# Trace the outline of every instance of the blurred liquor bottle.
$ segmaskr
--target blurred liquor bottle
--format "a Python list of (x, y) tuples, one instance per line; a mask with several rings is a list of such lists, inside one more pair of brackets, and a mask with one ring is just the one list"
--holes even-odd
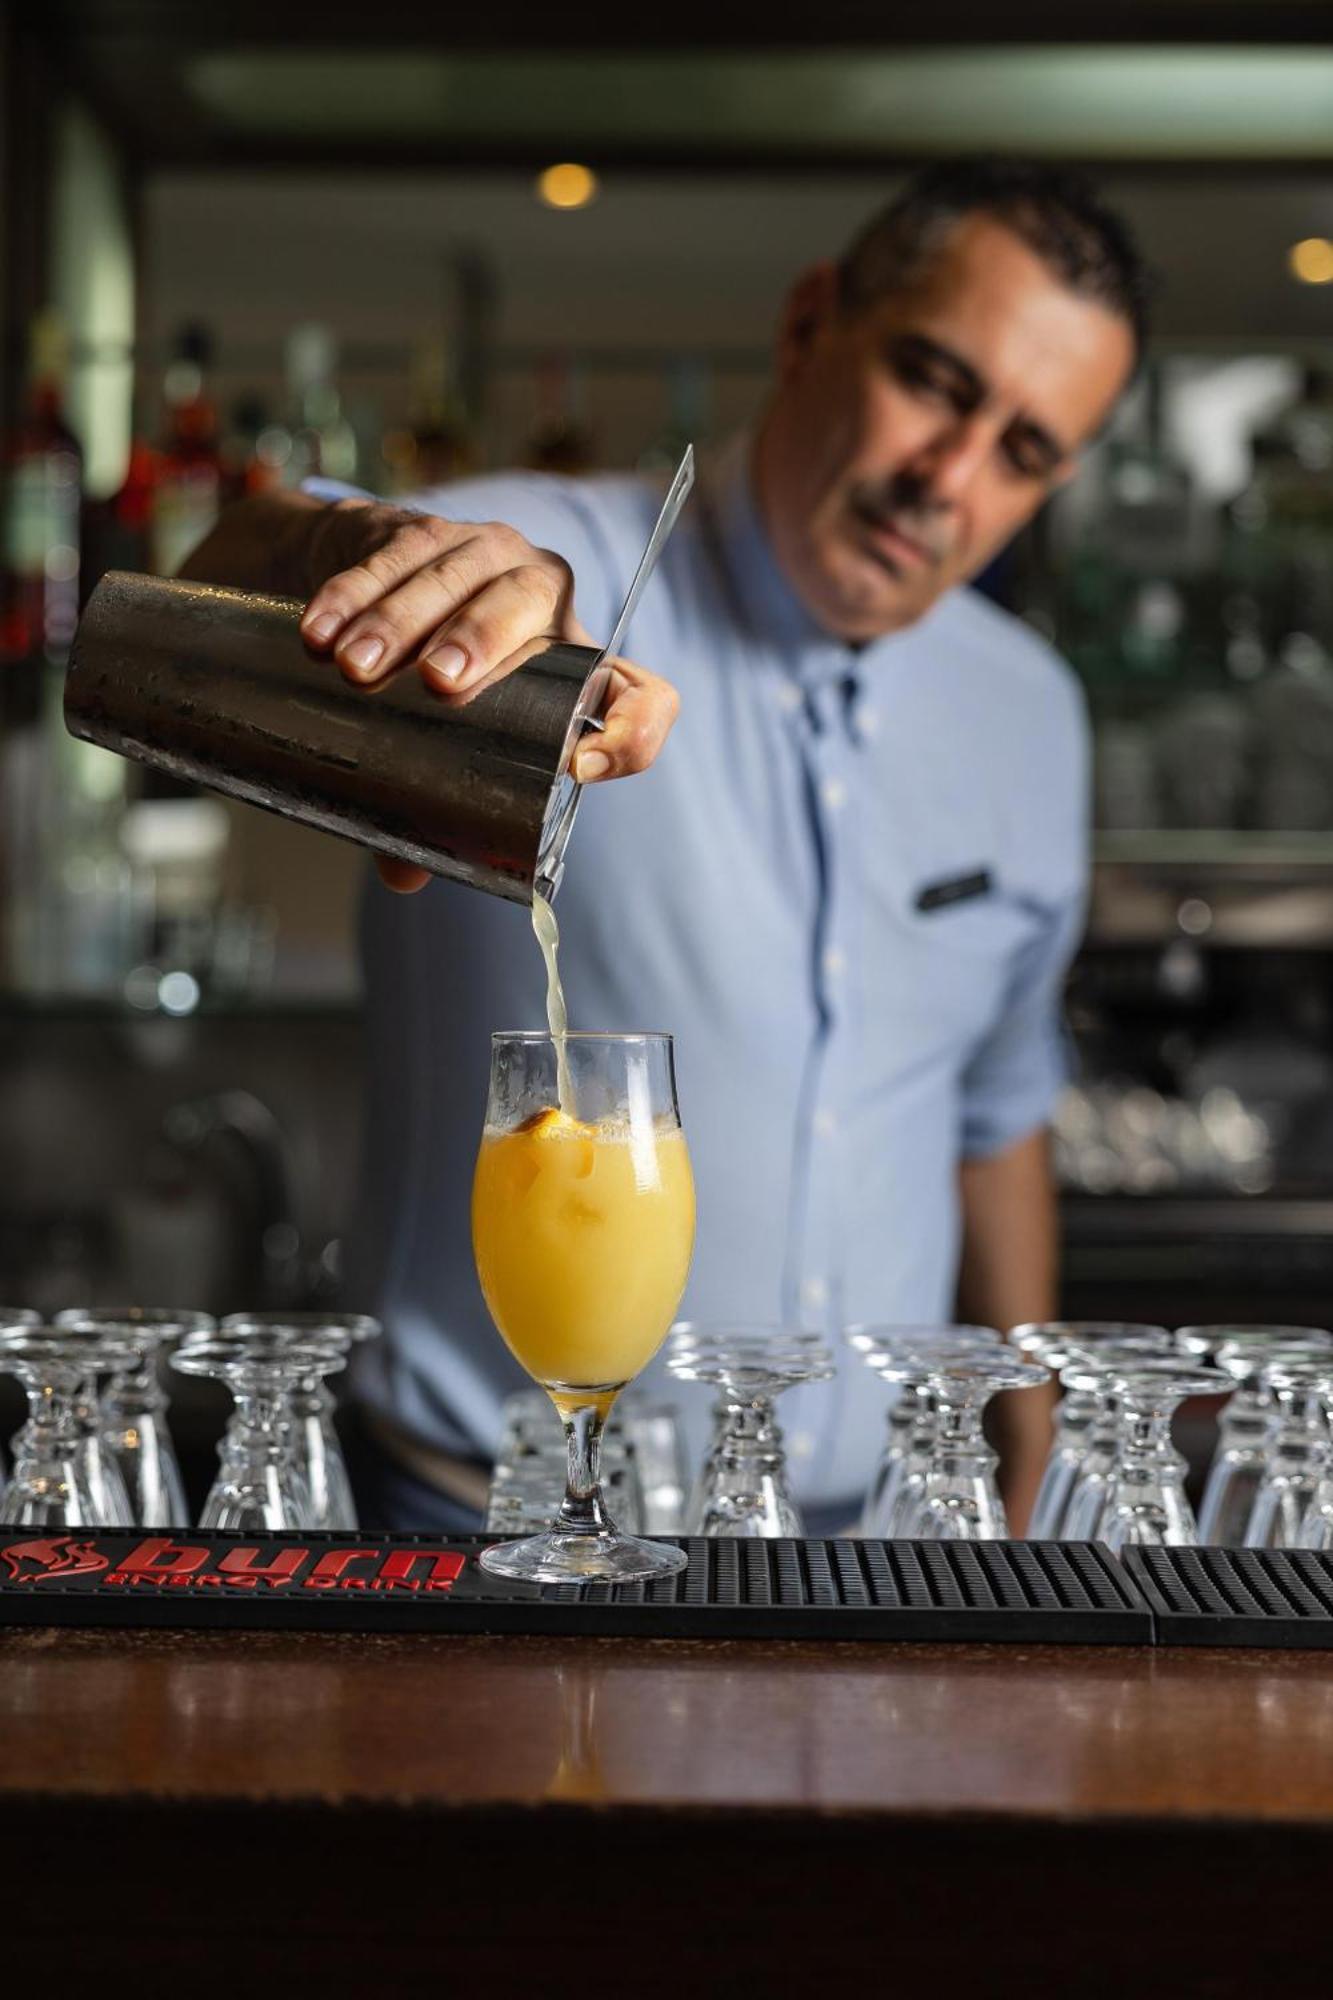
[(480, 456), (458, 385), (451, 351), (444, 339), (433, 337), (415, 343), (410, 366), (408, 422), (385, 430), (379, 449), (385, 470), (383, 486), (391, 495), (415, 492), (466, 477), (480, 469)]
[(314, 322), (293, 327), (286, 344), (286, 370), (291, 412), (292, 450), (282, 469), (285, 483), (293, 486), (310, 476), (349, 481), (355, 480), (359, 455), (356, 434), (344, 414), (336, 379), (338, 352), (336, 339), (330, 327)]
[(44, 664), (64, 666), (78, 618), (83, 453), (66, 420), (63, 409), (69, 346), (58, 315), (39, 314), (31, 330), (27, 400), (23, 417), (3, 451), (2, 477), (3, 537), (0, 541), (0, 710), (10, 723), (32, 722), (40, 710)]
[(688, 443), (697, 449), (708, 441), (711, 428), (712, 383), (709, 365), (703, 356), (680, 355), (674, 359), (667, 370), (665, 382), (666, 409), (663, 427), (639, 456), (637, 469), (656, 473), (673, 472)]
[(225, 473), (225, 499), (229, 500), (271, 491), (284, 485), (293, 451), (293, 439), (287, 426), (272, 422), (263, 398), (247, 394), (234, 403), (223, 446)]
[(535, 424), (522, 453), (522, 464), (533, 469), (562, 474), (581, 474), (593, 469), (597, 461), (595, 440), (586, 420), (583, 374), (569, 354), (553, 353), (542, 357), (534, 371)]
[(224, 471), (216, 410), (208, 389), (207, 375), (213, 360), (213, 339), (207, 327), (191, 323), (180, 329), (164, 379), (166, 418), (164, 444), (151, 494), (149, 538), (149, 568), (158, 575), (173, 576), (215, 523), (223, 499)]

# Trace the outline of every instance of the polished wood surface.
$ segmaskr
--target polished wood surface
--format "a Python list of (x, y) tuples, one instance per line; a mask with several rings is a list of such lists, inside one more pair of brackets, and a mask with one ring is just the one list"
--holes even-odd
[(376, 1802), (440, 1810), (573, 1799), (638, 1809), (783, 1807), (833, 1813), (981, 1814), (1093, 1819), (1126, 1814), (1320, 1823), (1333, 1816), (1333, 1660), (1322, 1654), (1119, 1649), (717, 1643), (69, 1631), (34, 1629), (0, 1635), (0, 1793), (232, 1801)]
[[(635, 1972), (617, 1982), (636, 1995), (886, 1991), (883, 1966), (921, 1995), (1078, 1993), (1305, 1994), (1333, 1985), (1333, 1950), (1318, 1923), (1333, 1862), (1333, 1658), (1327, 1655), (1132, 1649), (778, 1644), (28, 1630), (0, 1634), (0, 1863), (10, 1964), (41, 1966), (57, 1932), (66, 1991), (104, 1966), (112, 1933), (159, 1990), (234, 1996), (253, 1964), (290, 1991), (496, 1994), (586, 1992), (591, 1953)], [(439, 1984), (444, 1942), (453, 1980)]]

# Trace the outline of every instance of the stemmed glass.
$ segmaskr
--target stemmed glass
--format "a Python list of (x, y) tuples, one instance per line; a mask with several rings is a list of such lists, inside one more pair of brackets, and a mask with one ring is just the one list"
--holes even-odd
[(1173, 1413), (1185, 1398), (1226, 1393), (1230, 1380), (1218, 1371), (1167, 1359), (1115, 1364), (1107, 1385), (1117, 1398), (1121, 1436), (1118, 1450), (1100, 1499), (1099, 1537), (1114, 1552), (1127, 1545), (1195, 1546), (1198, 1538), (1193, 1513), (1185, 1493), (1186, 1461), (1172, 1443), (1170, 1426)]
[(224, 1381), (236, 1405), (219, 1451), (219, 1470), (200, 1517), (200, 1528), (239, 1532), (275, 1532), (314, 1527), (310, 1497), (293, 1451), (290, 1398), (294, 1385), (311, 1376), (334, 1372), (345, 1365), (345, 1354), (329, 1344), (296, 1343), (258, 1331), (251, 1335), (222, 1334), (185, 1342), (172, 1356), (171, 1365), (182, 1374)]
[[(122, 1514), (108, 1512), (116, 1500), (117, 1468), (102, 1461), (79, 1415), (90, 1369), (90, 1345), (95, 1338), (98, 1367), (123, 1366), (131, 1357), (130, 1350), (103, 1336), (87, 1336), (57, 1327), (38, 1324), (0, 1332), (0, 1368), (17, 1376), (27, 1393), (30, 1416), (15, 1438), (12, 1474), (0, 1505), (0, 1524), (27, 1527), (104, 1527), (125, 1525)], [(128, 1504), (122, 1484), (119, 1499), (127, 1512)]]
[(685, 1551), (622, 1533), (607, 1512), (598, 1474), (601, 1432), (616, 1398), (660, 1347), (684, 1290), (694, 1238), (694, 1189), (676, 1098), (672, 1039), (667, 1034), (523, 1033), (493, 1035), (489, 1100), (474, 1181), (472, 1212), (474, 1251), (482, 1290), (496, 1327), (518, 1361), (549, 1395), (565, 1428), (567, 1461), (565, 1498), (547, 1532), (482, 1551), (482, 1567), (502, 1576), (541, 1583), (628, 1582), (674, 1574), (686, 1564)]
[[(868, 1489), (857, 1531), (862, 1538), (890, 1538), (900, 1494), (910, 1466), (923, 1483), (935, 1434), (934, 1404), (921, 1376), (906, 1381), (897, 1373), (891, 1380), (898, 1391), (887, 1413), (888, 1436), (874, 1477)], [(914, 1328), (890, 1324), (857, 1324), (844, 1329), (844, 1338), (874, 1372), (882, 1376), (881, 1362), (906, 1342), (916, 1347), (947, 1340), (952, 1350), (964, 1353), (981, 1349), (998, 1350), (1003, 1344), (999, 1330), (965, 1325), (942, 1328)]]
[(776, 1397), (788, 1388), (834, 1376), (833, 1357), (821, 1337), (782, 1327), (682, 1322), (673, 1329), (668, 1367), (677, 1379), (708, 1384), (720, 1391), (714, 1412), (714, 1436), (686, 1509), (687, 1534), (768, 1538), (802, 1535), (804, 1523), (787, 1487), (784, 1440), (774, 1407)]
[[(330, 1370), (320, 1366), (292, 1378), (288, 1396), (292, 1454), (310, 1500), (309, 1527), (356, 1530), (358, 1522), (351, 1484), (334, 1422), (335, 1400), (323, 1380)], [(351, 1348), (381, 1335), (381, 1322), (368, 1315), (313, 1312), (290, 1312), (272, 1317), (238, 1313), (224, 1317), (220, 1330), (224, 1338), (268, 1337), (295, 1347), (310, 1346), (346, 1357)]]
[[(1073, 1389), (1066, 1382), (1064, 1395), (1055, 1410), (1053, 1439), (1029, 1525), (1029, 1537), (1034, 1540), (1056, 1540), (1064, 1536), (1070, 1502), (1093, 1437), (1100, 1403), (1095, 1393)], [(1010, 1330), (1009, 1342), (1025, 1355), (1058, 1374), (1078, 1355), (1095, 1354), (1098, 1349), (1133, 1342), (1168, 1352), (1171, 1338), (1166, 1328), (1150, 1324), (1101, 1322), (1024, 1323)]]
[(1302, 1546), (1304, 1526), (1329, 1466), (1330, 1444), (1327, 1405), (1333, 1397), (1333, 1361), (1319, 1354), (1299, 1353), (1271, 1356), (1259, 1366), (1260, 1381), (1274, 1399), (1275, 1411), (1269, 1435), (1267, 1460), (1244, 1536), (1244, 1546), (1251, 1548), (1284, 1548)]
[[(32, 1327), (40, 1324), (40, 1316), (31, 1309), (0, 1306), (0, 1334)], [(3, 1450), (0, 1450), (0, 1493), (3, 1493), (5, 1473), (5, 1459)]]
[(187, 1525), (189, 1518), (179, 1466), (166, 1421), (168, 1401), (159, 1379), (158, 1362), (161, 1351), (174, 1340), (211, 1332), (216, 1324), (210, 1315), (193, 1311), (122, 1307), (68, 1309), (57, 1314), (55, 1325), (75, 1331), (108, 1334), (128, 1344), (132, 1358), (128, 1367), (113, 1371), (100, 1397), (97, 1422), (101, 1444), (117, 1463), (128, 1495), (131, 1518), (136, 1525), (176, 1527)]
[(893, 1517), (892, 1534), (936, 1540), (995, 1540), (1004, 1538), (1008, 1528), (996, 1478), (997, 1455), (984, 1438), (982, 1425), (986, 1404), (998, 1393), (1043, 1387), (1048, 1372), (998, 1350), (979, 1349), (924, 1355), (906, 1347), (885, 1351), (877, 1370), (887, 1381), (918, 1382), (928, 1391), (933, 1411), (933, 1440), (922, 1473), (904, 1478)]
[(1199, 1540), (1209, 1546), (1241, 1546), (1267, 1462), (1269, 1433), (1276, 1413), (1274, 1399), (1263, 1379), (1263, 1362), (1281, 1356), (1333, 1354), (1333, 1334), (1318, 1328), (1269, 1325), (1217, 1325), (1191, 1325), (1176, 1330), (1177, 1345), (1187, 1355), (1212, 1360), (1234, 1384), (1233, 1393), (1220, 1417), (1218, 1442), (1207, 1476), (1199, 1510)]

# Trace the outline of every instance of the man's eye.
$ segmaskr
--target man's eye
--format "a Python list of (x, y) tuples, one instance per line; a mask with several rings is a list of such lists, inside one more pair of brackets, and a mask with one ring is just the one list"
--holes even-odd
[(1010, 467), (1023, 478), (1043, 479), (1052, 469), (1045, 453), (1031, 442), (1020, 437), (1004, 440), (1003, 454)]
[(890, 365), (897, 378), (907, 387), (913, 390), (947, 399), (953, 396), (953, 385), (949, 379), (925, 362), (908, 357), (898, 356), (892, 359)]

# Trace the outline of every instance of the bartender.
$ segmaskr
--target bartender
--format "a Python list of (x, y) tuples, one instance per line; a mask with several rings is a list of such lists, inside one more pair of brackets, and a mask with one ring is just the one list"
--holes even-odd
[[(605, 730), (581, 744), (575, 774), (589, 786), (558, 902), (566, 994), (574, 1026), (671, 1030), (698, 1191), (698, 1239), (684, 1311), (693, 1320), (783, 1321), (836, 1335), (849, 1322), (937, 1323), (959, 1317), (1004, 1328), (1055, 1314), (1057, 1225), (1047, 1126), (1066, 1071), (1059, 1002), (1085, 902), (1089, 735), (1075, 678), (1042, 638), (967, 586), (1069, 476), (1133, 373), (1143, 340), (1144, 273), (1127, 231), (1077, 176), (1021, 162), (953, 162), (924, 171), (849, 246), (801, 275), (782, 307), (773, 384), (757, 424), (711, 460), (634, 618), (632, 648), (667, 679), (621, 661)], [(388, 1328), (355, 1368), (365, 1517), (371, 1525), (442, 1530), (474, 1525), (506, 1393), (526, 1384), (481, 1301), (469, 1241), (469, 1187), (486, 1096), (490, 1031), (544, 1025), (543, 967), (523, 911), (438, 880), (418, 899), (372, 886), (362, 920), (370, 1047), (365, 1173), (349, 1247), (349, 1288)], [(410, 670), (446, 696), (472, 688), (527, 639), (549, 631), (582, 640), (609, 631), (662, 498), (649, 477), (504, 474), (431, 489), (395, 505), (323, 486), (239, 502), (187, 566), (193, 577), (302, 596), (306, 642), (365, 687)], [(882, 1449), (883, 1393), (868, 1371), (844, 1363), (836, 1383), (797, 1390), (783, 1403), (792, 1475), (814, 1533), (850, 1522)], [(1000, 1412), (1002, 1476), (1013, 1530), (1024, 1529), (1047, 1444), (1050, 1406), (1029, 1391)], [(381, 862), (389, 889), (421, 887), (421, 871)], [(673, 752), (655, 761), (677, 711)]]

